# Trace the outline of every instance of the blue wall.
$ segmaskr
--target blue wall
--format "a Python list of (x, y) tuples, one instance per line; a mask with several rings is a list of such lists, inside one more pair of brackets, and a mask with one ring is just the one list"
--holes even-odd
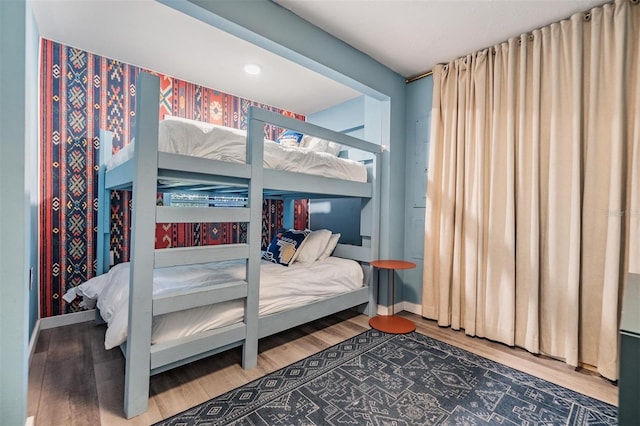
[(365, 96), (360, 96), (327, 109), (307, 116), (307, 121), (318, 125), (324, 127), (356, 137), (362, 138), (364, 135), (363, 131), (364, 127), (365, 101)]
[(30, 273), (29, 304), (29, 336), (33, 337), (36, 322), (39, 317), (39, 304), (38, 267), (39, 263), (38, 254), (38, 205), (39, 201), (37, 188), (38, 164), (38, 155), (39, 91), (39, 33), (36, 21), (31, 9), (30, 3), (27, 3), (26, 48), (26, 100), (27, 104), (26, 119), (26, 156), (25, 167), (27, 179), (27, 187), (30, 194), (29, 201), (30, 205), (29, 216), (29, 265), (31, 269)]
[(406, 270), (402, 272), (403, 292), (402, 297), (404, 301), (421, 305), (424, 244), (424, 225), (426, 194), (426, 173), (428, 162), (429, 145), (433, 91), (433, 78), (429, 76), (407, 85), (407, 99), (406, 136), (407, 140), (406, 159), (406, 177), (405, 228), (405, 257), (417, 265), (416, 269)]
[[(406, 301), (417, 305), (421, 305), (424, 243), (424, 223), (426, 196), (426, 177), (430, 132), (431, 111), (433, 92), (433, 77), (427, 77), (406, 85), (406, 119), (405, 208), (397, 210), (392, 208), (391, 213), (398, 211), (404, 215), (404, 259), (414, 262), (418, 266), (414, 269), (399, 272), (396, 289), (395, 302)], [(366, 102), (372, 98), (361, 97), (309, 116), (308, 121), (340, 131), (352, 128), (363, 129), (358, 136), (366, 139), (365, 132), (377, 123), (364, 124)], [(321, 226), (331, 229), (340, 229), (346, 226), (356, 226), (359, 221), (355, 222), (349, 215), (359, 214), (359, 206), (345, 205), (334, 200), (331, 206), (331, 212), (341, 217), (347, 216), (347, 223), (338, 219), (325, 217), (312, 213), (311, 226), (315, 229)], [(388, 305), (387, 293), (383, 290), (380, 295), (380, 305)], [(350, 235), (344, 243), (358, 244), (352, 241), (354, 236)], [(381, 280), (386, 280), (382, 275)]]
[[(344, 244), (361, 245), (360, 230), (360, 220), (361, 204), (360, 200), (346, 199), (326, 199), (319, 201), (310, 201), (309, 209), (310, 213), (310, 229), (327, 229), (341, 233), (340, 243)], [(307, 121), (336, 131), (341, 132), (360, 138), (364, 138), (364, 95), (322, 111), (307, 116)]]
[(30, 184), (25, 167), (27, 151), (25, 110), (29, 106), (26, 102), (26, 90), (27, 72), (25, 58), (26, 49), (27, 9), (24, 1), (0, 1), (0, 343), (0, 423), (10, 425), (21, 425), (25, 423), (27, 406), (28, 332), (28, 270), (29, 248), (28, 241)]

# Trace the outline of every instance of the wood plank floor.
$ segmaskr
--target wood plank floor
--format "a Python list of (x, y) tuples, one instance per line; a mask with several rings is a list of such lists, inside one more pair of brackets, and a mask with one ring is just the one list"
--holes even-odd
[[(105, 325), (97, 326), (90, 322), (41, 331), (30, 365), (29, 375), (28, 416), (34, 416), (36, 426), (61, 425), (69, 426), (104, 425), (148, 425), (168, 417), (358, 334), (368, 329), (368, 317), (350, 312), (345, 312), (260, 340), (257, 368), (245, 371), (240, 367), (241, 353), (239, 348), (151, 377), (151, 395), (147, 412), (128, 421), (123, 416), (124, 359), (119, 349), (104, 350), (103, 341)], [(617, 406), (617, 386), (585, 369), (575, 369), (561, 362), (483, 339), (468, 337), (462, 332), (440, 327), (434, 322), (403, 311), (402, 315), (416, 322), (418, 332)]]

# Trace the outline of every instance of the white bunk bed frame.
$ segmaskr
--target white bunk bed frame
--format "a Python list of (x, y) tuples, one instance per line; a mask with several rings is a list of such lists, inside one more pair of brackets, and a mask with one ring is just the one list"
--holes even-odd
[[(110, 250), (110, 190), (132, 190), (132, 207), (128, 338), (122, 349), (126, 359), (124, 409), (127, 419), (147, 411), (151, 375), (242, 345), (242, 368), (253, 368), (257, 363), (258, 339), (349, 308), (357, 307), (369, 316), (375, 315), (377, 283), (368, 262), (378, 257), (378, 228), (380, 213), (380, 160), (381, 146), (261, 109), (251, 108), (248, 123), (246, 164), (235, 164), (162, 152), (158, 152), (159, 78), (146, 73), (140, 73), (137, 82), (135, 152), (132, 159), (110, 170), (106, 170), (106, 160), (111, 154), (109, 132), (103, 132), (101, 139), (103, 157), (98, 179), (99, 191), (97, 274), (105, 273), (109, 270)], [(311, 304), (260, 317), (258, 311), (261, 249), (262, 197), (283, 198), (285, 206), (284, 227), (293, 227), (293, 199), (357, 197), (362, 199), (361, 246), (339, 244), (332, 255), (360, 261), (365, 269), (365, 286), (354, 291), (315, 302)], [(272, 170), (263, 167), (263, 124), (270, 124), (337, 142), (346, 147), (358, 149), (372, 154), (367, 166), (368, 182), (362, 183), (311, 175)], [(152, 318), (157, 315), (235, 299), (245, 299), (244, 321), (168, 342), (151, 345)], [(246, 281), (231, 282), (159, 297), (152, 296), (153, 268), (226, 260), (247, 259)], [(201, 222), (248, 222), (247, 243), (197, 247), (154, 249), (155, 223), (196, 223)], [(187, 183), (180, 188), (243, 186), (248, 198), (247, 208), (227, 207), (203, 208), (156, 206), (156, 193), (172, 190), (159, 183), (159, 179)]]

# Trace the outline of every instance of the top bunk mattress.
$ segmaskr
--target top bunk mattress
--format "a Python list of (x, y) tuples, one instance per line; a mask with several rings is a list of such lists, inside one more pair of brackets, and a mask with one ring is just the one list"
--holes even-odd
[[(246, 163), (246, 131), (217, 125), (172, 117), (168, 117), (159, 123), (159, 134), (158, 151), (241, 164)], [(276, 170), (308, 174), (359, 182), (367, 182), (367, 171), (365, 165), (356, 161), (338, 157), (330, 153), (307, 148), (287, 146), (265, 139), (264, 144), (264, 167)], [(110, 170), (124, 163), (133, 157), (135, 142), (133, 141), (110, 158), (106, 168)]]

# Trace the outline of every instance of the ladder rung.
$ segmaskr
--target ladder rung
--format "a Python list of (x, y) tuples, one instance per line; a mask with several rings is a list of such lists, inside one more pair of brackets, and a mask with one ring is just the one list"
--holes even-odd
[(159, 249), (155, 249), (155, 260), (154, 267), (157, 268), (204, 263), (228, 260), (245, 259), (249, 258), (249, 248), (248, 244), (222, 244), (224, 245), (188, 247)]
[(250, 209), (238, 207), (180, 207), (158, 206), (156, 213), (156, 223), (213, 223), (236, 222), (248, 222), (250, 215)]

